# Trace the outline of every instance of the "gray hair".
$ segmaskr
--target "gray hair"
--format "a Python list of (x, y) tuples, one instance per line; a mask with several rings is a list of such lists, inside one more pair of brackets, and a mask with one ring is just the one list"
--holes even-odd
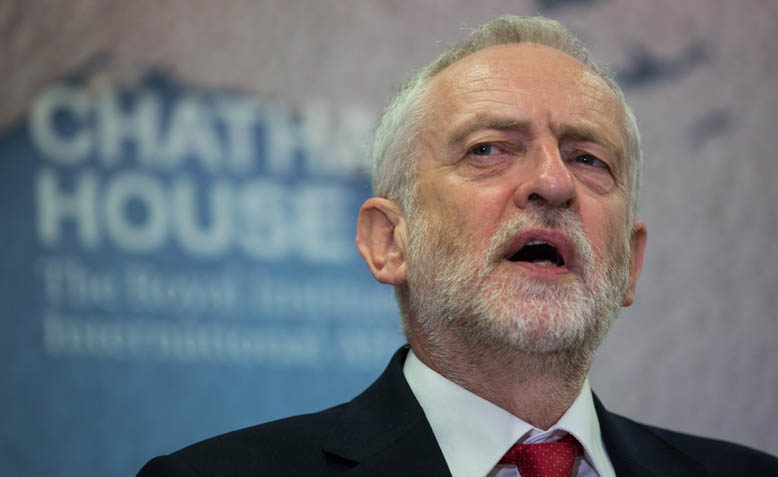
[(414, 180), (417, 170), (417, 139), (428, 113), (425, 106), (425, 100), (431, 79), (448, 66), (478, 51), (493, 46), (517, 43), (534, 43), (554, 48), (574, 57), (597, 73), (617, 96), (622, 106), (626, 131), (630, 202), (630, 224), (636, 215), (641, 178), (642, 160), (641, 140), (635, 117), (627, 103), (621, 89), (608, 73), (596, 63), (583, 43), (561, 24), (553, 20), (541, 17), (523, 17), (506, 15), (497, 18), (475, 30), (463, 41), (452, 47), (408, 78), (390, 100), (376, 128), (371, 149), (373, 190), (376, 196), (397, 200), (408, 214), (414, 206)]

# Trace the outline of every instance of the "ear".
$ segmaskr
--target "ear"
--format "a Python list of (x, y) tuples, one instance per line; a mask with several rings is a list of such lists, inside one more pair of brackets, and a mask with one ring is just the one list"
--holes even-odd
[(400, 285), (405, 282), (407, 269), (405, 261), (405, 254), (407, 242), (407, 227), (403, 212), (396, 202), (386, 199), (374, 197), (367, 200), (360, 209), (357, 225), (356, 243), (359, 251), (376, 280), (382, 283), (393, 285)]
[(628, 288), (625, 294), (623, 306), (629, 306), (633, 304), (637, 280), (642, 268), (647, 236), (646, 224), (642, 221), (636, 220), (633, 226), (630, 242), (630, 262), (629, 281)]

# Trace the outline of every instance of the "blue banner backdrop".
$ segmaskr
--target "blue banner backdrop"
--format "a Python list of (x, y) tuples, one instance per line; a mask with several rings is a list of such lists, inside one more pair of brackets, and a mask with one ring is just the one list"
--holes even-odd
[(130, 475), (148, 458), (214, 434), (294, 413), (316, 410), (349, 398), (370, 382), (403, 339), (391, 290), (374, 282), (352, 243), (359, 204), (370, 194), (364, 145), (374, 119), (366, 111), (334, 108), (324, 103), (300, 105), (260, 100), (234, 91), (208, 90), (182, 84), (161, 72), (151, 71), (133, 87), (122, 87), (86, 77), (69, 78), (40, 91), (25, 118), (0, 136), (3, 247), (0, 301), (3, 306), (1, 364), (8, 382), (0, 393), (1, 405), (10, 412), (0, 432), (8, 447), (0, 451), (5, 475)]

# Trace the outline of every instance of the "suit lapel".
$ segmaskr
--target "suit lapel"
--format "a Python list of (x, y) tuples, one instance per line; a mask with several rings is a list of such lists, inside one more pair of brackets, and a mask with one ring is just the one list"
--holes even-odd
[(404, 378), (402, 367), (409, 348), (405, 346), (397, 352), (383, 374), (366, 391), (344, 406), (323, 447), (324, 452), (341, 460), (350, 462), (355, 465), (348, 475), (360, 476), (405, 475), (450, 476), (446, 463), (422, 410)]
[(607, 411), (596, 396), (594, 396), (595, 407), (598, 417), (604, 444), (616, 472), (617, 476), (644, 477), (693, 477), (706, 475), (702, 465), (654, 433), (649, 427), (635, 422)]

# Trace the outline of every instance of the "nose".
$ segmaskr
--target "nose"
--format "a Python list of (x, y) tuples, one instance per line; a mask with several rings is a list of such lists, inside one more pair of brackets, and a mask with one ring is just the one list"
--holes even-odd
[(573, 175), (561, 155), (556, 140), (539, 144), (530, 152), (522, 167), (521, 180), (515, 191), (514, 201), (518, 208), (527, 208), (533, 205), (544, 204), (553, 207), (572, 208), (576, 203), (576, 190)]

